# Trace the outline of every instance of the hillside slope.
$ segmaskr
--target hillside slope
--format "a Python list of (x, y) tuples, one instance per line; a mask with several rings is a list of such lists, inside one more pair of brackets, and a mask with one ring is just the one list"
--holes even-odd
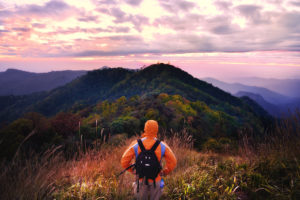
[[(237, 107), (241, 110), (252, 112), (251, 107), (242, 100), (227, 93), (205, 82), (195, 78), (180, 69), (170, 65), (162, 64), (156, 64), (139, 71), (135, 71), (121, 68), (104, 69), (92, 71), (81, 77), (62, 87), (57, 88), (47, 93), (29, 95), (22, 98), (18, 97), (10, 104), (5, 103), (5, 108), (0, 111), (0, 121), (11, 120), (18, 118), (23, 114), (30, 111), (35, 111), (43, 114), (47, 116), (55, 115), (57, 112), (71, 109), (72, 108), (83, 108), (88, 105), (92, 105), (99, 101), (106, 100), (113, 100), (123, 96), (128, 98), (135, 95), (144, 96), (163, 93), (172, 94), (178, 94), (190, 100), (199, 100), (204, 102), (213, 109), (223, 111), (227, 113), (232, 114)], [(10, 118), (6, 118), (9, 114)]]
[(86, 71), (72, 71), (68, 70), (64, 71), (54, 71), (46, 73), (37, 73), (27, 72), (15, 69), (8, 69), (4, 72), (0, 72), (0, 96), (11, 95), (24, 95), (34, 93), (34, 92), (49, 91), (57, 87), (62, 86), (70, 82), (76, 78), (85, 74), (86, 74)]
[(272, 115), (280, 117), (280, 112), (279, 107), (268, 102), (264, 99), (261, 95), (248, 92), (242, 91), (241, 91), (237, 93), (236, 92), (235, 96), (240, 97), (246, 96), (250, 98), (256, 102), (263, 108)]
[(291, 98), (275, 92), (265, 88), (261, 87), (244, 85), (239, 83), (228, 83), (211, 78), (206, 78), (202, 79), (204, 80), (223, 90), (232, 94), (235, 94), (241, 91), (249, 92), (254, 94), (258, 94), (262, 96), (265, 100), (271, 103), (276, 105), (281, 104), (285, 104), (291, 101)]
[(157, 65), (152, 65), (134, 74), (130, 77), (114, 86), (108, 94), (106, 98), (117, 98), (121, 96), (128, 96), (148, 94), (157, 94), (162, 93), (175, 94), (179, 94), (190, 100), (201, 100), (209, 104), (217, 104), (221, 103), (226, 102), (232, 105), (242, 105), (242, 102), (237, 98), (205, 82), (195, 78), (186, 72), (180, 69), (170, 65), (162, 64)]
[(238, 82), (246, 85), (266, 88), (289, 97), (300, 98), (300, 92), (299, 94), (300, 86), (300, 79), (282, 79), (266, 78), (250, 77), (246, 77), (244, 78), (234, 79)]

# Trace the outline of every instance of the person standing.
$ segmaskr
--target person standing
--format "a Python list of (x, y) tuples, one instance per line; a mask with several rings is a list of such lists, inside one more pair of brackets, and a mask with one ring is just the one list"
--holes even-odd
[[(163, 178), (162, 180), (161, 176), (165, 176), (169, 174), (176, 166), (177, 162), (175, 155), (167, 144), (158, 140), (157, 137), (158, 129), (158, 125), (157, 121), (153, 120), (149, 120), (145, 123), (144, 132), (141, 138), (131, 143), (131, 144), (124, 153), (121, 160), (121, 164), (123, 168), (133, 173), (131, 162), (134, 157), (137, 160), (134, 166), (136, 171), (137, 181), (135, 193), (137, 199), (145, 199), (158, 200), (162, 194), (162, 190), (164, 185)], [(165, 158), (166, 164), (164, 169), (161, 168), (161, 162), (163, 157)]]

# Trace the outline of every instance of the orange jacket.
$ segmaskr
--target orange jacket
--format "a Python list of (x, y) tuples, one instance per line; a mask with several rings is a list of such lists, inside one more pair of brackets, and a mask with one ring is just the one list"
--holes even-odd
[[(161, 161), (162, 157), (163, 156), (164, 156), (166, 161), (166, 165), (164, 169), (162, 171), (164, 175), (166, 175), (170, 173), (175, 167), (177, 163), (177, 161), (174, 154), (170, 148), (166, 143), (162, 142), (160, 144), (155, 151), (158, 161)], [(156, 121), (152, 120), (148, 120), (145, 125), (144, 131), (145, 131), (141, 138), (143, 142), (143, 144), (146, 150), (149, 150), (153, 146), (156, 141), (157, 134), (158, 130), (158, 124)], [(137, 141), (133, 141), (129, 147), (124, 153), (122, 157), (121, 162), (122, 167), (126, 169), (126, 168), (130, 166), (131, 162), (131, 160), (137, 156), (141, 151), (139, 146), (138, 145)], [(160, 181), (161, 179), (160, 175), (159, 174), (155, 181)], [(128, 171), (132, 171), (131, 167)]]

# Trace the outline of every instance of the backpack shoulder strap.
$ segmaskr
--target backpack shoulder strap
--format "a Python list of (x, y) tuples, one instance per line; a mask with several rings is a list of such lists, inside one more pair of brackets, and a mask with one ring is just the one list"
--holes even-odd
[(142, 139), (138, 139), (137, 141), (139, 146), (140, 146), (141, 151), (144, 152), (145, 150), (145, 148), (141, 140)]
[(151, 150), (152, 151), (154, 152), (160, 143), (159, 139), (158, 141), (157, 139), (156, 141), (152, 147)]

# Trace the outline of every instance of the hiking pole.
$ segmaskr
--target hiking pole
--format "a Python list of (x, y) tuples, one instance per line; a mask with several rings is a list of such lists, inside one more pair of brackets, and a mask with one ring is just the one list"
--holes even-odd
[(124, 173), (124, 172), (133, 167), (135, 167), (135, 164), (133, 164), (131, 165), (124, 170), (119, 174), (117, 175), (118, 177)]

